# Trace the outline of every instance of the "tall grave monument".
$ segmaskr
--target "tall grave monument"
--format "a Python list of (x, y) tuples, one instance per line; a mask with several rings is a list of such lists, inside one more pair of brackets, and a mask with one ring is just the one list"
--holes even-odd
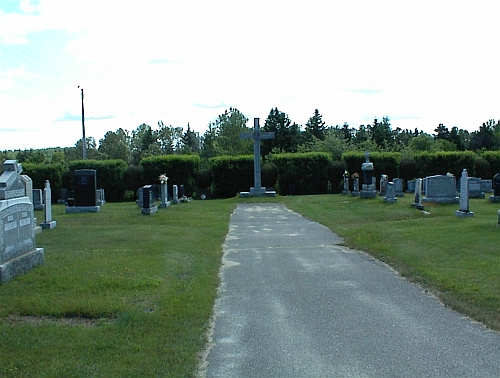
[(44, 262), (44, 248), (36, 248), (35, 239), (35, 232), (34, 209), (33, 204), (25, 194), (25, 187), (21, 178), (22, 168), (21, 164), (14, 160), (6, 160), (4, 163), (4, 171), (0, 177), (0, 283), (6, 282), (18, 275), (22, 274)]
[(373, 183), (373, 175), (374, 167), (373, 163), (369, 159), (369, 151), (365, 151), (365, 161), (366, 162), (362, 163), (361, 169), (363, 173), (363, 180), (362, 189), (360, 192), (360, 198), (376, 198), (376, 193), (375, 186)]
[(251, 187), (249, 192), (241, 192), (239, 197), (267, 196), (276, 196), (276, 191), (266, 191), (266, 188), (261, 186), (261, 172), (260, 149), (260, 141), (263, 139), (275, 139), (275, 132), (261, 132), (259, 124), (259, 118), (254, 118), (254, 129), (253, 133), (241, 133), (240, 136), (241, 139), (253, 139), (254, 143), (254, 187)]

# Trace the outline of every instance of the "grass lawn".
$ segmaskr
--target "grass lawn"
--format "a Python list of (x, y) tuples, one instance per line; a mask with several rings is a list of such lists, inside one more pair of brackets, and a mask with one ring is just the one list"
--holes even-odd
[[(236, 199), (196, 201), (164, 209), (145, 217), (134, 203), (105, 204), (96, 214), (66, 214), (62, 205), (53, 206), (53, 216), (58, 226), (37, 236), (37, 246), (45, 248), (46, 263), (28, 273), (0, 286), (0, 377), (189, 377), (195, 374), (199, 353), (205, 342), (205, 332), (216, 294), (223, 241), (228, 229), (229, 216), (238, 202), (262, 202), (263, 199)], [(473, 218), (462, 219), (454, 215), (459, 205), (426, 206), (427, 215), (411, 207), (413, 196), (407, 195), (395, 204), (385, 204), (381, 198), (362, 199), (339, 195), (273, 197), (264, 201), (282, 202), (292, 209), (327, 226), (344, 238), (347, 246), (363, 250), (388, 263), (409, 279), (422, 284), (437, 295), (448, 305), (486, 324), (493, 329), (500, 330), (500, 252), (498, 246), (500, 230), (497, 226), (497, 211), (500, 207), (485, 200), (470, 200), (470, 209), (475, 213)]]

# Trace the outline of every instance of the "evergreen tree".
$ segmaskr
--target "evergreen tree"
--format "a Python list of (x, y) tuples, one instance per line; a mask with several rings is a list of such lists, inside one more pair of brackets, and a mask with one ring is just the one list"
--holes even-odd
[(324, 121), (322, 120), (322, 116), (316, 108), (312, 117), (310, 117), (305, 126), (305, 132), (306, 138), (309, 142), (314, 137), (324, 141), (325, 136), (325, 132), (327, 128)]
[(262, 141), (261, 153), (264, 156), (271, 152), (275, 148), (284, 152), (296, 152), (301, 142), (301, 135), (299, 126), (295, 123), (292, 123), (287, 114), (278, 110), (277, 108), (273, 108), (270, 112), (262, 129), (265, 132), (275, 132), (275, 139), (267, 139)]
[(199, 142), (199, 138), (197, 134), (190, 129), (190, 126), (188, 122), (187, 128), (184, 134), (182, 135), (181, 140), (181, 152), (184, 153), (198, 153), (200, 149)]

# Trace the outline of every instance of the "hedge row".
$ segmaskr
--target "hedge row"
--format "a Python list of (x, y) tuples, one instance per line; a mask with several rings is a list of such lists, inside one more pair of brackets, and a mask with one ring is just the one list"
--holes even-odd
[[(475, 176), (485, 178), (492, 178), (492, 172), (497, 172), (500, 167), (500, 153), (494, 152), (490, 153), (486, 153), (481, 157), (471, 151), (453, 152), (442, 152), (428, 153), (421, 153), (410, 156), (401, 157), (401, 153), (389, 152), (380, 153), (376, 152), (372, 153), (369, 158), (374, 165), (374, 176), (379, 177), (383, 174), (387, 174), (390, 179), (397, 177), (409, 180), (419, 177), (424, 177), (432, 175), (442, 175), (450, 173), (460, 178), (463, 169), (467, 169), (469, 176)], [(361, 173), (361, 165), (365, 160), (364, 154), (359, 152), (348, 152), (343, 154), (342, 158), (347, 171), (351, 174), (356, 172)]]
[[(193, 195), (197, 188), (211, 191), (213, 198), (226, 198), (235, 196), (238, 192), (247, 191), (254, 185), (253, 170), (253, 156), (221, 156), (210, 159), (208, 167), (200, 170), (200, 158), (196, 155), (169, 155), (150, 157), (142, 159), (139, 167), (127, 166), (123, 160), (82, 160), (73, 162), (66, 168), (59, 164), (45, 165), (23, 164), (24, 172), (33, 179), (33, 188), (43, 188), (46, 180), (50, 181), (54, 200), (58, 199), (61, 188), (73, 189), (73, 171), (77, 169), (97, 169), (97, 187), (105, 189), (107, 201), (115, 202), (124, 200), (126, 191), (134, 191), (143, 185), (157, 183), (159, 175), (165, 173), (169, 178), (169, 184), (184, 184), (187, 196)], [(359, 152), (348, 152), (343, 154), (342, 161), (332, 161), (330, 153), (275, 154), (262, 165), (262, 186), (275, 188), (280, 195), (303, 194), (337, 193), (341, 191), (343, 174), (346, 169), (350, 175), (356, 172), (361, 174), (361, 166), (365, 159), (364, 154)], [(486, 152), (479, 156), (470, 151), (456, 152), (421, 153), (402, 157), (400, 153), (390, 152), (375, 152), (370, 155), (370, 160), (374, 165), (374, 174), (376, 178), (385, 173), (392, 179), (398, 177), (408, 180), (431, 175), (451, 173), (460, 178), (463, 169), (467, 169), (470, 176), (488, 179), (500, 171), (500, 151)]]

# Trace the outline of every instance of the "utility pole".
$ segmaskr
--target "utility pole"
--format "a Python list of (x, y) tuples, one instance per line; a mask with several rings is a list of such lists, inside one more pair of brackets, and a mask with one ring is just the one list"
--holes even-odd
[[(83, 154), (83, 158), (85, 161), (87, 157), (86, 148), (85, 128), (84, 108), (84, 95), (83, 88), (81, 88), (81, 94), (82, 114), (82, 146)], [(77, 87), (80, 88), (80, 86)]]

